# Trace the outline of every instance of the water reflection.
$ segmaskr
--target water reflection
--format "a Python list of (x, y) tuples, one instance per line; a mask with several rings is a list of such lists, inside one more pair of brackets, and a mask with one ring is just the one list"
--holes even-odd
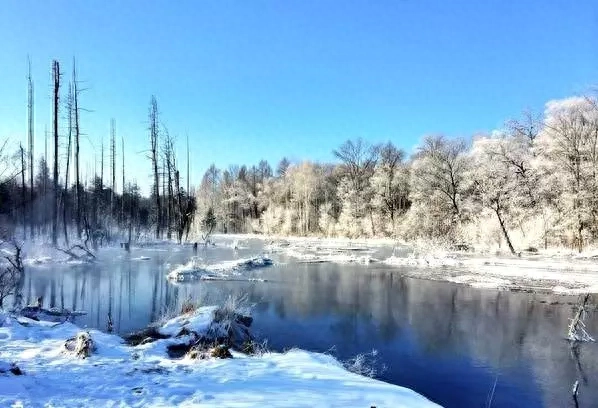
[[(115, 330), (124, 333), (140, 328), (171, 310), (179, 310), (183, 300), (198, 299), (208, 303), (221, 300), (230, 294), (246, 293), (250, 302), (254, 304), (255, 331), (276, 350), (298, 347), (323, 352), (332, 350), (341, 360), (376, 348), (380, 367), (387, 366), (379, 376), (383, 380), (409, 387), (448, 407), (486, 407), (490, 390), (497, 381), (492, 407), (561, 407), (574, 406), (570, 388), (576, 379), (580, 380), (579, 407), (592, 407), (598, 399), (598, 345), (585, 344), (573, 349), (563, 338), (569, 319), (576, 298), (480, 290), (447, 283), (412, 279), (381, 265), (295, 264), (281, 257), (277, 266), (253, 272), (256, 277), (265, 278), (268, 282), (202, 282), (184, 285), (171, 285), (164, 277), (170, 265), (185, 262), (192, 254), (191, 248), (173, 247), (165, 251), (146, 249), (127, 254), (116, 252), (104, 254), (98, 266), (31, 268), (24, 283), (25, 299), (29, 302), (41, 295), (51, 304), (88, 311), (77, 323), (105, 329), (108, 313), (113, 317)], [(211, 261), (254, 255), (259, 248), (255, 246), (246, 250), (212, 249), (199, 254)], [(591, 333), (598, 334), (598, 314), (594, 313), (587, 326)], [(150, 256), (148, 261), (135, 260), (140, 256)], [(550, 304), (557, 299), (562, 304)]]

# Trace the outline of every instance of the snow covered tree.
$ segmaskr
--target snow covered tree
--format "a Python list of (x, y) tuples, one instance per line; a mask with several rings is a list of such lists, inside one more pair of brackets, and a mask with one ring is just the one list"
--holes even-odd
[[(371, 204), (373, 193), (370, 182), (375, 170), (380, 147), (372, 145), (359, 138), (354, 141), (348, 140), (332, 153), (341, 161), (340, 169), (341, 175), (337, 194), (342, 204), (342, 209), (339, 218), (339, 231), (346, 235), (352, 235), (359, 234), (364, 231), (364, 227), (369, 230), (372, 235), (376, 234), (375, 225), (373, 219), (373, 208)], [(366, 228), (364, 220), (369, 224)]]
[(372, 187), (374, 192), (373, 205), (381, 217), (386, 220), (390, 220), (390, 226), (383, 226), (389, 233), (395, 233), (395, 223), (397, 215), (403, 214), (409, 207), (409, 202), (408, 198), (409, 190), (409, 177), (408, 170), (404, 163), (405, 155), (404, 151), (396, 148), (391, 142), (389, 142), (380, 147), (380, 159), (371, 180)]
[[(461, 222), (466, 221), (468, 215), (463, 206), (463, 201), (468, 187), (466, 177), (468, 166), (466, 154), (467, 146), (463, 140), (456, 140), (448, 139), (442, 136), (429, 136), (425, 137), (414, 158), (411, 169), (411, 182), (410, 187), (411, 199), (416, 205), (416, 211), (412, 213), (414, 224), (410, 229), (416, 235), (435, 237), (450, 235), (454, 235)], [(419, 221), (425, 224), (425, 228), (421, 228), (417, 225)], [(427, 219), (421, 219), (422, 215)]]
[(561, 220), (562, 240), (571, 243), (581, 252), (587, 240), (596, 238), (598, 234), (596, 223), (598, 216), (598, 112), (594, 99), (579, 97), (574, 97), (562, 100), (549, 102), (546, 107), (544, 126), (538, 137), (538, 146), (540, 158), (538, 168), (544, 180), (549, 200), (563, 216)]

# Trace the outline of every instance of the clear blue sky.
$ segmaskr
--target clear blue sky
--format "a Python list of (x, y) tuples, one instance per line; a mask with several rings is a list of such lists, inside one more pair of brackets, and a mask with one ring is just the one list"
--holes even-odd
[(125, 135), (128, 175), (144, 186), (149, 186), (150, 164), (140, 152), (148, 148), (147, 111), (151, 93), (157, 95), (162, 120), (173, 134), (179, 136), (179, 157), (184, 160), (184, 137), (188, 132), (192, 147), (193, 182), (197, 182), (211, 161), (221, 168), (233, 163), (257, 163), (262, 157), (274, 164), (284, 155), (295, 159), (332, 160), (331, 150), (348, 138), (362, 137), (373, 142), (391, 140), (409, 152), (424, 134), (441, 132), (451, 136), (464, 136), (497, 128), (526, 108), (541, 110), (545, 101), (583, 92), (598, 82), (598, 2), (585, 0), (468, 1), (422, 0), (362, 1), (49, 1), (3, 0), (0, 4), (0, 138), (26, 139), (26, 78), (27, 54), (31, 56), (36, 92), (36, 153), (43, 152), (43, 128), (51, 123), (50, 61), (55, 57), (69, 74), (75, 55), (80, 76), (88, 89), (81, 98), (81, 105), (93, 112), (83, 114), (82, 125), (89, 138), (82, 147), (89, 160), (102, 135), (108, 140), (110, 117), (116, 118), (118, 135)]

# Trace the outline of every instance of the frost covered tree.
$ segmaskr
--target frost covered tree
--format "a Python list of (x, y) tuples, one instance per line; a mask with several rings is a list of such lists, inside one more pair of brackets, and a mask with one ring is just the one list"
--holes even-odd
[(373, 193), (370, 182), (375, 170), (379, 154), (379, 147), (370, 144), (359, 138), (354, 141), (349, 140), (342, 144), (338, 149), (333, 151), (334, 155), (341, 161), (340, 168), (340, 178), (337, 195), (341, 201), (342, 208), (339, 218), (339, 230), (342, 234), (352, 236), (361, 235), (369, 229), (370, 235), (376, 235), (376, 231), (373, 216), (373, 208), (371, 204)]
[(390, 225), (386, 228), (391, 234), (395, 232), (396, 219), (398, 215), (402, 215), (408, 209), (410, 204), (408, 199), (409, 189), (409, 178), (408, 169), (404, 162), (406, 156), (404, 151), (396, 148), (390, 141), (380, 147), (380, 159), (372, 177), (371, 182), (374, 194), (373, 205), (377, 212), (381, 218), (390, 220)]
[(290, 167), (287, 171), (285, 178), (289, 181), (291, 190), (291, 200), (297, 220), (296, 230), (300, 235), (305, 235), (314, 230), (314, 223), (317, 223), (316, 208), (314, 205), (314, 201), (317, 191), (319, 183), (317, 171), (316, 167), (311, 162), (304, 162), (298, 165)]
[(410, 234), (431, 237), (439, 237), (454, 236), (460, 223), (467, 220), (467, 214), (463, 204), (468, 188), (466, 176), (468, 167), (468, 163), (466, 155), (467, 145), (463, 140), (449, 139), (442, 136), (429, 136), (424, 138), (422, 143), (414, 157), (411, 167), (411, 181), (410, 186), (411, 200), (414, 204), (411, 214)]
[(586, 241), (595, 239), (598, 234), (597, 226), (598, 208), (598, 112), (594, 98), (573, 97), (563, 100), (549, 102), (546, 107), (544, 126), (538, 137), (539, 160), (538, 167), (547, 188), (550, 202), (562, 216), (559, 220), (561, 236), (561, 241), (571, 242), (581, 253)]
[(483, 208), (489, 209), (495, 214), (504, 238), (511, 253), (515, 254), (515, 250), (508, 231), (511, 221), (511, 213), (516, 205), (517, 198), (521, 192), (518, 188), (518, 181), (515, 173), (510, 170), (508, 161), (501, 154), (505, 140), (498, 138), (484, 137), (476, 140), (470, 153), (471, 160), (470, 175), (473, 182), (471, 198)]
[(199, 188), (196, 195), (198, 210), (200, 214), (205, 214), (209, 208), (212, 208), (217, 218), (223, 219), (225, 215), (225, 212), (222, 205), (221, 186), (221, 179), (222, 175), (220, 170), (213, 164), (211, 164), (204, 174)]

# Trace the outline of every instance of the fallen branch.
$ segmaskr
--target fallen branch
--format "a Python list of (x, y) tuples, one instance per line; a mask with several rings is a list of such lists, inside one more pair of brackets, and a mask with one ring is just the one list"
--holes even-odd
[(587, 312), (587, 305), (590, 298), (590, 294), (586, 294), (580, 301), (578, 306), (577, 311), (569, 326), (568, 331), (568, 339), (575, 342), (580, 341), (588, 341), (592, 342), (596, 340), (587, 332), (585, 324), (583, 320), (586, 316)]
[[(78, 244), (72, 246), (72, 247), (68, 249), (56, 248), (60, 251), (68, 255), (73, 259), (77, 260), (94, 261), (96, 260), (96, 256), (88, 249), (82, 245)], [(83, 254), (81, 255), (76, 254), (73, 252), (76, 249), (83, 251)]]

